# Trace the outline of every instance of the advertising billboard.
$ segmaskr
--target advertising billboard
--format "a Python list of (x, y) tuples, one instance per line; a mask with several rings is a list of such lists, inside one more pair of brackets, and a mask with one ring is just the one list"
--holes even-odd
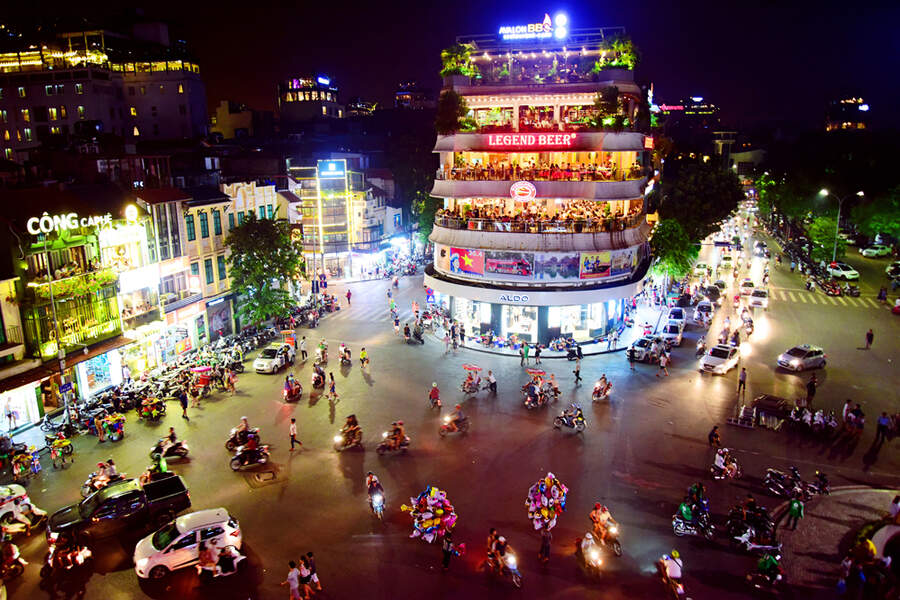
[(611, 254), (608, 250), (601, 252), (582, 252), (580, 256), (580, 279), (596, 279), (605, 278), (610, 276), (611, 258)]
[(533, 253), (528, 253), (505, 251), (485, 251), (485, 273), (497, 279), (532, 280), (534, 272), (533, 259)]
[(567, 254), (559, 253), (536, 253), (534, 262), (535, 270), (535, 280), (542, 281), (552, 282), (556, 281), (579, 280), (579, 272), (580, 254), (576, 252)]
[(613, 277), (628, 275), (636, 268), (638, 262), (636, 249), (617, 250), (612, 252), (610, 268), (610, 276)]
[(455, 248), (450, 248), (450, 272), (482, 276), (484, 275), (484, 253), (480, 250), (474, 250)]

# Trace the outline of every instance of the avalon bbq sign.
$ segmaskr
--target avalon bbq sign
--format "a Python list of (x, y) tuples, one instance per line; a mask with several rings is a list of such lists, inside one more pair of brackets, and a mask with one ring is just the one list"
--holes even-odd
[(112, 214), (79, 217), (77, 213), (70, 213), (50, 216), (46, 211), (42, 216), (29, 218), (26, 224), (27, 232), (33, 235), (46, 234), (60, 231), (99, 226), (111, 225), (112, 221)]

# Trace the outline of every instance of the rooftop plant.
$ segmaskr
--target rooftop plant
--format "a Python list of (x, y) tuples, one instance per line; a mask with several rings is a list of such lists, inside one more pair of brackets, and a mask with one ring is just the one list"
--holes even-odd
[(458, 43), (441, 51), (442, 68), (440, 75), (444, 77), (455, 75), (460, 75), (471, 77), (478, 75), (479, 71), (472, 61), (471, 55), (473, 48), (470, 44)]

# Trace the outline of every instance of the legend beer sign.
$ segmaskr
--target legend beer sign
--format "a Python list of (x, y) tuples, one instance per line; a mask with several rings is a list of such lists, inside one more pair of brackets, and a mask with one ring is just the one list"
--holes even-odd
[(489, 147), (526, 147), (549, 148), (563, 148), (572, 146), (573, 142), (576, 137), (576, 133), (556, 134), (511, 133), (507, 134), (489, 134), (487, 142)]

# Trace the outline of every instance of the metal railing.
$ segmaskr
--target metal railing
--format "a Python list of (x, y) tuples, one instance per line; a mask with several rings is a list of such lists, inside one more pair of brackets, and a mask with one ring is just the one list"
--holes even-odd
[(23, 344), (22, 330), (20, 326), (8, 326), (5, 329), (6, 344)]
[(553, 233), (590, 233), (622, 231), (637, 227), (646, 220), (646, 215), (642, 213), (621, 217), (615, 217), (581, 220), (551, 221), (517, 220), (506, 221), (500, 220), (473, 218), (460, 218), (451, 216), (437, 215), (434, 221), (435, 226), (451, 229), (490, 232), (546, 234)]
[(461, 168), (453, 168), (448, 172), (442, 169), (438, 169), (435, 176), (437, 180), (464, 181), (518, 181), (591, 182), (605, 182), (638, 180), (645, 176), (644, 169), (640, 167), (633, 167), (620, 172), (618, 168), (600, 168), (596, 170), (562, 169), (555, 170), (547, 169), (495, 169), (491, 171), (487, 169)]

